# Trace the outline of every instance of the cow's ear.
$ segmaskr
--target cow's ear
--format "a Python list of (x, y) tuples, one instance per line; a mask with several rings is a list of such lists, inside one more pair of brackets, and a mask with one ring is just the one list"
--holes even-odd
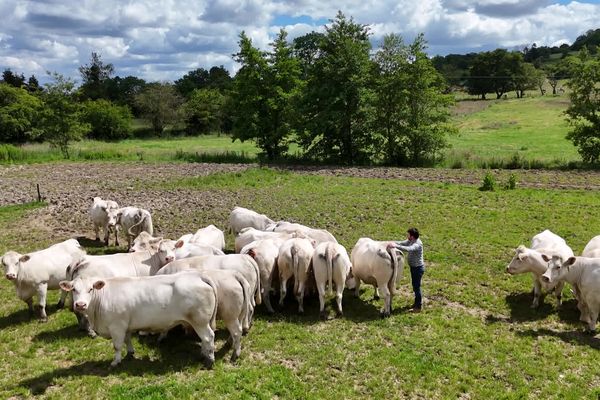
[(182, 240), (178, 240), (175, 245), (175, 248), (179, 248), (183, 247), (184, 243), (184, 241)]
[(72, 291), (73, 287), (72, 282), (70, 281), (60, 281), (59, 284), (60, 288), (65, 291), (67, 292)]
[(102, 289), (105, 285), (105, 281), (101, 280), (98, 281), (97, 281), (93, 284), (93, 288), (97, 290), (98, 290)]
[(107, 206), (105, 205), (100, 207), (105, 213), (107, 210)]
[(569, 257), (565, 263), (568, 266), (570, 266), (574, 264), (576, 260), (576, 257)]
[(551, 259), (548, 255), (544, 254), (541, 255), (541, 256), (544, 261), (549, 262)]
[(150, 243), (152, 244), (161, 243), (159, 242), (163, 241), (163, 237), (156, 237), (158, 238), (154, 238), (150, 240)]
[(19, 261), (23, 263), (28, 261), (29, 259), (30, 261), (30, 256), (28, 255), (24, 255), (19, 258)]
[(518, 253), (517, 256), (520, 261), (524, 261), (527, 257), (527, 255), (523, 253)]

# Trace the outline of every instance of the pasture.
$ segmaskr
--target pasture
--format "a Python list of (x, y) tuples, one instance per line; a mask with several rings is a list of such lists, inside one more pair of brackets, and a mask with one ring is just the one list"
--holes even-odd
[[(372, 301), (373, 289), (364, 285), (359, 299), (344, 292), (344, 317), (323, 321), (318, 318), (318, 298), (305, 301), (306, 315), (296, 315), (297, 303), (289, 296), (283, 309), (271, 316), (259, 305), (252, 330), (242, 340), (242, 354), (236, 365), (229, 364), (228, 350), (222, 350), (227, 334), (222, 328), (216, 334), (217, 361), (212, 371), (202, 370), (196, 340), (174, 331), (159, 345), (154, 338), (134, 338), (135, 359), (127, 359), (116, 369), (108, 369), (113, 352), (110, 340), (89, 338), (77, 329), (75, 317), (67, 310), (56, 311), (57, 291), (49, 295), (48, 324), (29, 319), (25, 304), (16, 299), (12, 283), (0, 280), (0, 397), (148, 399), (177, 398), (433, 398), (556, 398), (567, 399), (596, 398), (600, 393), (600, 339), (583, 334), (573, 298), (566, 288), (564, 306), (558, 310), (549, 296), (538, 310), (531, 310), (531, 276), (510, 276), (503, 271), (520, 243), (528, 246), (530, 237), (547, 227), (563, 237), (578, 255), (589, 239), (599, 233), (596, 210), (600, 203), (596, 191), (600, 186), (600, 173), (519, 172), (517, 190), (477, 191), (484, 172), (465, 174), (452, 170), (427, 170), (367, 169), (290, 171), (247, 166), (198, 164), (184, 169), (182, 164), (92, 163), (0, 167), (0, 251), (37, 249), (70, 237), (78, 237), (91, 253), (113, 252), (118, 249), (96, 247), (86, 215), (92, 193), (152, 210), (159, 233), (171, 238), (212, 223), (225, 230), (228, 213), (236, 204), (263, 212), (275, 219), (285, 219), (330, 230), (349, 251), (361, 235), (381, 240), (405, 238), (406, 227), (416, 226), (422, 231), (427, 269), (423, 282), (424, 310), (420, 315), (406, 312), (413, 299), (409, 274), (406, 269), (389, 319), (378, 318), (382, 301)], [(16, 205), (14, 199), (26, 200), (35, 182), (42, 182), (47, 203)], [(232, 249), (233, 238), (229, 235), (227, 248)], [(333, 316), (332, 301), (327, 307)], [(497, 174), (501, 182), (507, 175)]]

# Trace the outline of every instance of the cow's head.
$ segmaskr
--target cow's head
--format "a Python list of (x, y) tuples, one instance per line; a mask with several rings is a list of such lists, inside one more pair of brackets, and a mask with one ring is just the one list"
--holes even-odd
[(130, 249), (129, 250), (130, 252), (145, 251), (150, 251), (154, 252), (158, 251), (159, 244), (163, 239), (163, 237), (159, 237), (155, 238), (148, 233), (143, 230), (134, 240)]
[(506, 268), (506, 272), (512, 275), (531, 271), (530, 270), (530, 264), (532, 255), (529, 249), (522, 245), (520, 245), (515, 251), (515, 255), (511, 261)]
[(15, 280), (18, 275), (19, 266), (20, 262), (25, 262), (29, 260), (29, 255), (22, 255), (16, 252), (12, 251), (8, 251), (0, 260), (3, 267), (6, 279), (11, 280)]
[(546, 271), (542, 276), (542, 281), (547, 284), (551, 284), (556, 282), (564, 277), (569, 271), (570, 266), (576, 261), (576, 257), (570, 257), (565, 260), (561, 257), (557, 255), (550, 257), (546, 255), (542, 255), (543, 259), (548, 262), (548, 267)]
[(122, 210), (117, 208), (109, 207), (104, 208), (104, 209), (107, 215), (109, 228), (113, 228), (118, 224), (120, 224), (121, 214), (122, 216)]
[(176, 243), (180, 243), (172, 240), (162, 240), (158, 245), (158, 256), (160, 261), (161, 267), (175, 260), (176, 259), (175, 255)]
[(73, 304), (76, 311), (85, 312), (88, 308), (91, 301), (93, 290), (101, 290), (105, 285), (105, 281), (94, 278), (91, 279), (87, 278), (78, 278), (72, 281), (61, 281), (59, 284), (60, 288), (67, 292), (72, 292), (73, 296)]

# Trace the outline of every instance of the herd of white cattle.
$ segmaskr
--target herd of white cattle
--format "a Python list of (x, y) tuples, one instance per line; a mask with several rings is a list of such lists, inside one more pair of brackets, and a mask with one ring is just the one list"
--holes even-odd
[(67, 292), (72, 294), (72, 307), (81, 327), (93, 337), (97, 335), (112, 339), (115, 352), (111, 367), (120, 363), (123, 344), (127, 344), (127, 355), (133, 355), (131, 333), (160, 333), (159, 341), (173, 327), (181, 324), (194, 330), (201, 340), (202, 360), (208, 369), (214, 364), (214, 331), (217, 319), (222, 320), (230, 335), (229, 342), (234, 349), (230, 360), (235, 361), (241, 353), (241, 338), (251, 327), (256, 305), (263, 303), (269, 312), (274, 312), (270, 299), (271, 291), (279, 290), (279, 304), (283, 304), (289, 285), (298, 303), (298, 312), (304, 312), (303, 299), (315, 285), (320, 303), (320, 316), (325, 317), (326, 288), (332, 293), (334, 289), (338, 315), (342, 315), (342, 292), (347, 285), (358, 296), (361, 282), (375, 286), (375, 295), (384, 297), (382, 316), (390, 316), (393, 295), (403, 270), (404, 258), (400, 251), (388, 247), (389, 241), (376, 241), (369, 238), (360, 238), (349, 256), (345, 248), (327, 231), (284, 221), (275, 222), (266, 216), (242, 207), (235, 207), (230, 214), (230, 228), (235, 237), (235, 254), (224, 254), (225, 233), (212, 225), (182, 236), (176, 241), (153, 236), (152, 216), (148, 211), (135, 207), (119, 207), (116, 202), (95, 197), (89, 214), (98, 240), (100, 228), (104, 229), (104, 243), (108, 246), (110, 233), (114, 232), (117, 246), (119, 229), (126, 232), (129, 252), (106, 255), (87, 255), (76, 239), (69, 239), (45, 249), (24, 254), (9, 250), (1, 258), (6, 278), (14, 283), (18, 297), (27, 303), (33, 314), (33, 297), (38, 296), (40, 319), (47, 320), (45, 307), (47, 290), (62, 290), (58, 307), (63, 308)]
[(564, 239), (547, 229), (532, 238), (531, 248), (520, 245), (516, 250), (515, 255), (505, 270), (511, 274), (532, 273), (534, 282), (532, 308), (538, 308), (543, 291), (554, 292), (557, 299), (557, 306), (561, 305), (562, 291), (566, 281), (570, 284), (580, 312), (580, 320), (586, 324), (589, 332), (595, 335), (595, 329), (600, 307), (600, 235), (591, 239), (585, 247), (580, 257), (575, 257), (573, 252)]

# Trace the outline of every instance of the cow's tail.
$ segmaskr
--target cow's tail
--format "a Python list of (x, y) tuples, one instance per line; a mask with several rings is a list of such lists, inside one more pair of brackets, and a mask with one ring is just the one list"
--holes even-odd
[(215, 306), (213, 312), (211, 316), (210, 323), (211, 329), (215, 330), (216, 328), (216, 320), (218, 308), (218, 290), (216, 284), (211, 278), (204, 275), (203, 274), (202, 279), (212, 288), (215, 298)]
[(391, 259), (391, 263), (393, 271), (392, 270), (392, 275), (389, 281), (388, 282), (388, 290), (389, 290), (391, 294), (395, 294), (396, 288), (396, 280), (398, 276), (399, 270), (398, 272), (399, 266), (399, 265), (396, 253), (396, 249), (394, 248), (387, 248), (387, 251)]
[(238, 320), (244, 321), (248, 318), (249, 308), (250, 307), (249, 300), (249, 294), (250, 292), (248, 283), (245, 279), (241, 274), (237, 273), (236, 278), (238, 282), (242, 288), (243, 295), (243, 299), (242, 310)]
[(333, 269), (334, 249), (332, 245), (328, 244), (326, 248), (326, 260), (327, 278), (329, 295), (331, 296), (333, 292), (332, 281)]
[(138, 235), (134, 233), (133, 234), (132, 229), (135, 228), (136, 228), (142, 224), (143, 224), (146, 219), (147, 215), (145, 214), (143, 214), (139, 221), (133, 225), (128, 229), (128, 233), (129, 235), (134, 237)]
[(294, 295), (298, 294), (300, 280), (299, 275), (299, 263), (298, 250), (296, 246), (292, 245), (290, 249), (291, 256), (292, 260), (292, 266), (294, 277)]
[(256, 261), (256, 253), (254, 249), (249, 249), (247, 254), (252, 258), (252, 262), (251, 263), (254, 270), (256, 274), (256, 279), (257, 283), (256, 286), (256, 290), (254, 294), (255, 302), (258, 305), (262, 303), (262, 294), (260, 270)]

